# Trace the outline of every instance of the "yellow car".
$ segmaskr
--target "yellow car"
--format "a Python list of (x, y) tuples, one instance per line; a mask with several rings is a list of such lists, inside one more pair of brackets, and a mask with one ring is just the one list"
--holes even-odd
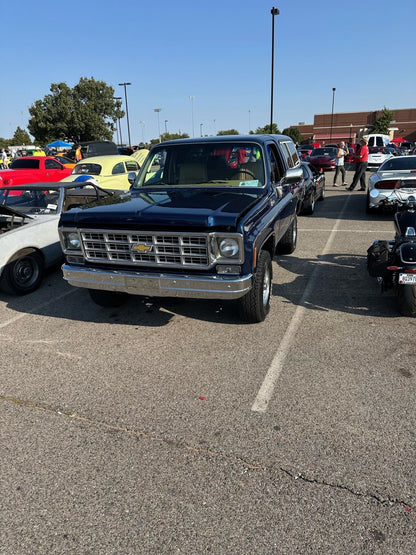
[(124, 191), (129, 189), (132, 183), (133, 179), (139, 172), (139, 166), (136, 160), (129, 156), (121, 155), (102, 155), (88, 158), (77, 163), (73, 169), (72, 173), (61, 181), (69, 182), (74, 181), (81, 176), (89, 176), (97, 181), (99, 186), (104, 189), (108, 189), (116, 191)]
[(74, 168), (76, 164), (75, 161), (72, 160), (62, 155), (58, 154), (54, 157), (66, 167), (70, 169), (72, 169)]

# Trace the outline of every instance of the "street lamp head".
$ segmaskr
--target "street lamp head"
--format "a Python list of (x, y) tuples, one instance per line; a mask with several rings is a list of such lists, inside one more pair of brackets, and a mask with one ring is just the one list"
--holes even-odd
[(153, 110), (156, 112), (160, 112), (163, 110), (161, 108), (157, 108)]
[(333, 86), (332, 91), (335, 92), (336, 88), (334, 87)]
[(279, 9), (278, 9), (274, 7), (271, 9), (271, 13), (273, 16), (277, 15), (281, 14), (280, 13)]
[(124, 83), (119, 83), (119, 86), (123, 86), (130, 85), (132, 84), (130, 82), (126, 82)]

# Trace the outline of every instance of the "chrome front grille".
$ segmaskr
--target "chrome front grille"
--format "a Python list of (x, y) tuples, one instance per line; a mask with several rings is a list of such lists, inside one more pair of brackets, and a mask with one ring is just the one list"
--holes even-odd
[(188, 234), (174, 233), (129, 232), (99, 231), (81, 230), (82, 247), (87, 261), (111, 264), (111, 263), (131, 265), (151, 266), (206, 268), (210, 266), (207, 235), (194, 233)]

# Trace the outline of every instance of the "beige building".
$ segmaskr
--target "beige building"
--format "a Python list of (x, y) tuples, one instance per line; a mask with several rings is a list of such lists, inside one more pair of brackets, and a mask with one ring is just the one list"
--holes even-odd
[[(372, 124), (382, 115), (382, 111), (375, 111), (371, 112), (361, 112), (318, 114), (314, 115), (314, 123), (310, 125), (302, 123), (291, 127), (297, 127), (304, 138), (304, 142), (318, 142), (322, 144), (326, 144), (343, 140), (352, 143), (356, 142), (364, 135), (370, 133)], [(416, 142), (416, 108), (412, 109), (404, 109), (392, 110), (394, 115), (390, 130), (390, 140), (400, 136), (407, 141)]]

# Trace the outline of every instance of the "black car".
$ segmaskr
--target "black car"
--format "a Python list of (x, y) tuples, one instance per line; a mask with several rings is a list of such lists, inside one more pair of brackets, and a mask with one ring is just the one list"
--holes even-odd
[(304, 195), (303, 200), (299, 208), (299, 213), (309, 215), (313, 214), (316, 200), (324, 200), (325, 196), (325, 176), (323, 171), (318, 169), (310, 163), (305, 162), (301, 162), (301, 165), (303, 173), (303, 181)]

